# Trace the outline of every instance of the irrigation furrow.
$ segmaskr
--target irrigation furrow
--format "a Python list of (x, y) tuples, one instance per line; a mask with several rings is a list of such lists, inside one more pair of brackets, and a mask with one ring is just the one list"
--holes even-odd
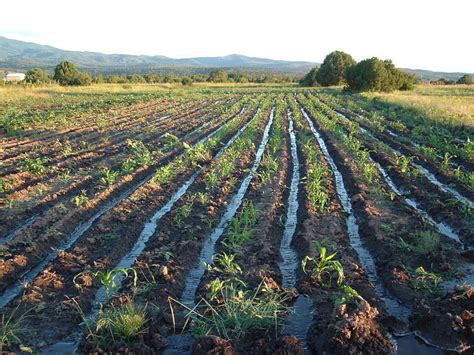
[[(378, 162), (373, 159), (373, 153), (369, 153), (370, 157), (374, 162), (378, 163), (377, 166), (383, 178), (392, 191), (403, 198), (406, 204), (410, 207), (424, 219), (432, 225), (443, 235), (459, 243), (461, 243), (458, 233), (450, 226), (443, 222), (438, 222), (425, 210), (420, 205), (420, 203), (413, 198), (407, 197), (403, 191), (396, 185), (387, 172)], [(438, 181), (429, 171), (418, 164), (412, 163), (415, 167), (419, 169), (430, 182), (438, 187), (443, 191), (451, 194), (460, 201), (462, 201), (455, 196), (458, 195), (463, 200), (470, 201), (460, 194), (459, 194), (454, 190)], [(362, 132), (364, 132), (377, 141), (379, 140), (364, 128), (360, 127)], [(401, 152), (392, 147), (389, 147), (398, 154), (402, 154)], [(344, 120), (348, 120), (347, 117), (338, 113)]]
[[(286, 288), (294, 288), (296, 284), (296, 271), (299, 264), (298, 259), (298, 255), (291, 245), (293, 240), (298, 222), (298, 212), (299, 204), (298, 199), (300, 180), (300, 165), (298, 157), (297, 147), (293, 121), (290, 111), (288, 111), (289, 131), (291, 148), (292, 174), (290, 186), (290, 191), (287, 204), (288, 206), (283, 236), (280, 246), (280, 253), (283, 259), (279, 264), (280, 271), (282, 275), (282, 286)], [(306, 352), (309, 352), (308, 345), (306, 340), (308, 331), (312, 323), (311, 304), (311, 300), (305, 295), (299, 295), (288, 318), (282, 331), (282, 334), (287, 334), (296, 336), (301, 342)]]
[[(186, 278), (185, 287), (180, 299), (181, 303), (191, 308), (195, 305), (195, 298), (197, 289), (206, 270), (206, 265), (211, 263), (217, 241), (222, 236), (230, 221), (234, 217), (242, 202), (244, 196), (259, 166), (269, 139), (269, 134), (274, 118), (274, 108), (272, 108), (269, 120), (265, 128), (261, 142), (256, 153), (254, 162), (248, 174), (242, 182), (238, 190), (229, 203), (226, 211), (215, 228), (209, 236), (205, 238), (201, 251), (198, 264), (191, 270)], [(185, 335), (176, 335), (168, 337), (169, 345), (164, 354), (174, 354), (183, 353), (184, 349), (189, 347), (190, 338)]]
[(228, 206), (226, 212), (210, 236), (207, 237), (202, 248), (198, 265), (192, 269), (186, 279), (185, 288), (182, 294), (181, 299), (182, 303), (188, 306), (193, 307), (195, 300), (195, 296), (197, 288), (206, 269), (205, 265), (211, 263), (215, 247), (217, 241), (223, 233), (229, 222), (234, 216), (241, 204), (244, 196), (259, 166), (266, 146), (269, 138), (269, 133), (274, 117), (274, 109), (272, 109), (269, 121), (265, 128), (263, 137), (256, 154), (255, 160), (248, 174), (242, 182), (238, 191), (233, 197)]
[[(40, 263), (30, 270), (25, 272), (17, 278), (16, 282), (6, 289), (0, 298), (0, 308), (2, 308), (6, 305), (13, 299), (18, 296), (21, 292), (25, 283), (29, 283), (53, 260), (57, 258), (59, 250), (65, 250), (70, 248), (78, 238), (86, 232), (94, 223), (99, 217), (122, 201), (133, 193), (134, 191), (147, 182), (153, 177), (155, 172), (153, 172), (127, 190), (105, 204), (93, 215), (85, 222), (81, 223), (59, 247), (53, 251), (44, 259)], [(200, 144), (211, 138), (221, 130), (225, 126), (223, 125), (218, 128), (196, 143), (195, 146)]]
[(376, 294), (384, 303), (390, 314), (407, 323), (411, 310), (407, 307), (399, 303), (398, 300), (391, 296), (380, 281), (375, 264), (374, 260), (370, 252), (363, 244), (360, 237), (357, 219), (353, 211), (352, 204), (345, 186), (343, 177), (330, 154), (324, 140), (311, 119), (302, 107), (301, 112), (306, 119), (318, 143), (330, 166), (333, 173), (336, 185), (336, 190), (343, 209), (347, 215), (346, 224), (347, 222), (347, 230), (352, 248), (357, 252), (361, 265), (367, 273), (369, 281), (374, 285)]
[[(8, 232), (2, 237), (0, 237), (0, 245), (1, 245), (10, 240), (14, 238), (17, 233), (22, 231), (30, 226), (47, 212), (47, 210), (42, 211), (44, 212), (36, 213), (30, 218), (26, 221), (9, 232)], [(193, 136), (195, 134), (208, 127), (214, 121), (211, 120), (202, 125), (198, 125), (198, 127), (192, 131), (186, 134), (182, 139), (186, 139)], [(57, 203), (67, 199), (73, 192), (69, 193), (61, 197)], [(74, 191), (81, 191), (85, 189), (81, 185), (74, 189)], [(163, 133), (159, 138), (163, 138), (167, 133)], [(240, 114), (244, 113), (242, 110)]]
[[(144, 250), (150, 238), (155, 234), (161, 219), (168, 213), (169, 213), (179, 199), (185, 194), (196, 179), (207, 168), (207, 164), (194, 171), (189, 179), (183, 183), (171, 197), (166, 204), (158, 210), (154, 214), (145, 225), (139, 237), (129, 252), (117, 263), (116, 268), (130, 268), (136, 261), (139, 256)], [(60, 350), (62, 352), (75, 353), (82, 339), (84, 331), (68, 336), (69, 340), (59, 342), (47, 348), (43, 353), (48, 354), (53, 354)], [(87, 317), (87, 321), (92, 322), (96, 317), (102, 304), (106, 303), (106, 291), (104, 285), (96, 292), (92, 310)], [(240, 136), (247, 128), (253, 120), (252, 118), (240, 128), (214, 156), (212, 160), (214, 161), (220, 158), (223, 154)], [(123, 275), (114, 279), (118, 288), (123, 280)], [(211, 137), (207, 137), (196, 144), (203, 143)], [(246, 111), (244, 107), (239, 114), (240, 115)]]

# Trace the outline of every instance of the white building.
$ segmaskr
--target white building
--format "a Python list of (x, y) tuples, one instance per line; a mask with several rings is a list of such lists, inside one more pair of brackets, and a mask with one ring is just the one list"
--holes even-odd
[(23, 73), (10, 73), (4, 76), (4, 80), (8, 82), (15, 81), (23, 81), (25, 78), (25, 74)]

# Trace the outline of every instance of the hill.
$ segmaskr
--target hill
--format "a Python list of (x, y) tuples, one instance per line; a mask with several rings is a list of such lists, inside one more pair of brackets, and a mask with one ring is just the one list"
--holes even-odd
[(26, 70), (35, 67), (51, 71), (58, 62), (65, 60), (73, 61), (81, 69), (104, 73), (117, 72), (135, 72), (152, 71), (166, 68), (180, 71), (192, 68), (202, 72), (206, 68), (230, 68), (267, 69), (273, 71), (294, 73), (299, 72), (304, 73), (318, 64), (309, 62), (288, 61), (251, 57), (236, 54), (219, 57), (201, 57), (176, 59), (158, 55), (154, 56), (142, 55), (108, 54), (93, 52), (69, 51), (56, 48), (50, 46), (10, 39), (0, 36), (0, 68), (16, 70)]

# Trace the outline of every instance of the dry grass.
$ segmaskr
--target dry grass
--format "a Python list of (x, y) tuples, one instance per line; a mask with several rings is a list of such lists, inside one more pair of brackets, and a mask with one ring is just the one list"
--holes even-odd
[(474, 128), (474, 86), (456, 85), (443, 86), (423, 85), (418, 85), (414, 91), (401, 91), (392, 93), (366, 94), (371, 97), (380, 97), (391, 103), (413, 107), (425, 111), (430, 118), (454, 125), (466, 125)]

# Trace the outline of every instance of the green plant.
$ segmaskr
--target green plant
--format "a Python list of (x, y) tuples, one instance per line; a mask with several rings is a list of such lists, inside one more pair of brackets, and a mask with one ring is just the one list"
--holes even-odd
[(103, 176), (100, 178), (100, 182), (105, 185), (108, 186), (113, 185), (116, 181), (119, 175), (119, 172), (114, 171), (109, 168), (105, 168), (101, 171), (103, 172)]
[(258, 287), (253, 291), (237, 287), (238, 284), (230, 282), (219, 288), (220, 294), (219, 301), (216, 305), (205, 299), (201, 299), (196, 308), (190, 309), (176, 301), (181, 306), (186, 307), (189, 311), (187, 317), (188, 322), (192, 320), (194, 334), (199, 336), (210, 335), (215, 335), (227, 339), (238, 340), (255, 331), (262, 331), (267, 332), (271, 330), (277, 331), (284, 321), (285, 317), (289, 310), (285, 303), (289, 300), (289, 294), (270, 289), (263, 280)]
[(90, 201), (86, 194), (85, 193), (87, 192), (83, 191), (82, 190), (81, 194), (76, 196), (72, 198), (71, 202), (77, 207), (83, 206), (84, 205), (88, 205)]
[(119, 285), (116, 281), (123, 277), (128, 278), (131, 271), (133, 275), (133, 283), (135, 288), (137, 284), (138, 275), (134, 268), (115, 268), (107, 272), (101, 270), (94, 272), (84, 271), (76, 275), (73, 280), (73, 284), (80, 289), (83, 288), (81, 284), (77, 282), (77, 279), (86, 275), (90, 275), (94, 278), (99, 280), (100, 284), (104, 287), (107, 303), (118, 289)]
[(12, 346), (20, 346), (20, 350), (27, 352), (29, 352), (30, 348), (21, 346), (22, 342), (21, 338), (26, 335), (27, 331), (25, 324), (29, 311), (24, 312), (21, 316), (15, 318), (15, 315), (18, 310), (19, 306), (17, 306), (8, 316), (4, 313), (1, 314), (0, 331), (0, 353), (4, 354), (4, 351), (9, 350), (13, 351)]
[(439, 295), (442, 291), (440, 285), (439, 285), (442, 280), (442, 278), (434, 273), (426, 271), (422, 266), (420, 266), (414, 270), (409, 270), (412, 277), (410, 281), (411, 286), (418, 290), (422, 290), (431, 294), (435, 295)]
[(438, 233), (427, 230), (425, 231), (420, 231), (415, 234), (416, 244), (410, 244), (400, 237), (398, 242), (395, 244), (403, 251), (410, 252), (414, 252), (418, 254), (425, 255), (434, 253), (437, 248), (439, 244), (440, 238)]
[(127, 302), (119, 305), (111, 305), (110, 308), (100, 310), (94, 322), (93, 323), (84, 318), (84, 322), (87, 329), (87, 337), (90, 342), (99, 347), (104, 346), (111, 342), (120, 341), (128, 345), (146, 331), (146, 327), (148, 320), (147, 305), (139, 306), (129, 299)]
[(46, 158), (32, 158), (26, 157), (23, 161), (22, 163), (23, 167), (23, 171), (28, 171), (32, 173), (34, 175), (40, 176), (45, 174), (47, 170), (47, 168), (44, 163), (48, 162)]
[(232, 250), (236, 250), (238, 246), (242, 245), (242, 244), (251, 239), (254, 232), (254, 227), (256, 223), (258, 210), (250, 200), (246, 200), (243, 207), (242, 211), (238, 216), (233, 218), (230, 223), (229, 227), (226, 234), (225, 240), (223, 243), (228, 249)]
[(344, 284), (340, 286), (340, 290), (342, 291), (342, 295), (335, 300), (335, 304), (337, 308), (338, 307), (343, 304), (352, 305), (356, 305), (361, 301), (363, 300), (362, 296), (354, 289), (351, 287)]
[(191, 199), (178, 208), (175, 217), (176, 226), (181, 227), (184, 220), (191, 214), (194, 202), (194, 199)]
[(342, 264), (337, 260), (333, 260), (337, 252), (327, 255), (327, 250), (324, 246), (318, 245), (317, 246), (319, 250), (319, 255), (317, 258), (309, 256), (307, 256), (303, 259), (301, 263), (302, 267), (304, 273), (307, 273), (307, 269), (311, 263), (313, 266), (310, 270), (310, 275), (313, 280), (319, 283), (324, 286), (325, 284), (323, 279), (325, 275), (329, 275), (330, 281), (332, 278), (332, 273), (335, 272), (337, 273), (337, 284), (341, 284), (343, 280), (344, 276), (344, 272)]
[(2, 194), (6, 192), (7, 191), (12, 188), (12, 185), (10, 181), (4, 178), (0, 178), (0, 194)]
[(230, 274), (238, 274), (242, 273), (242, 269), (235, 261), (235, 254), (229, 254), (225, 253), (218, 254), (213, 257), (214, 266), (208, 266), (208, 269), (214, 271), (222, 273), (222, 272)]

